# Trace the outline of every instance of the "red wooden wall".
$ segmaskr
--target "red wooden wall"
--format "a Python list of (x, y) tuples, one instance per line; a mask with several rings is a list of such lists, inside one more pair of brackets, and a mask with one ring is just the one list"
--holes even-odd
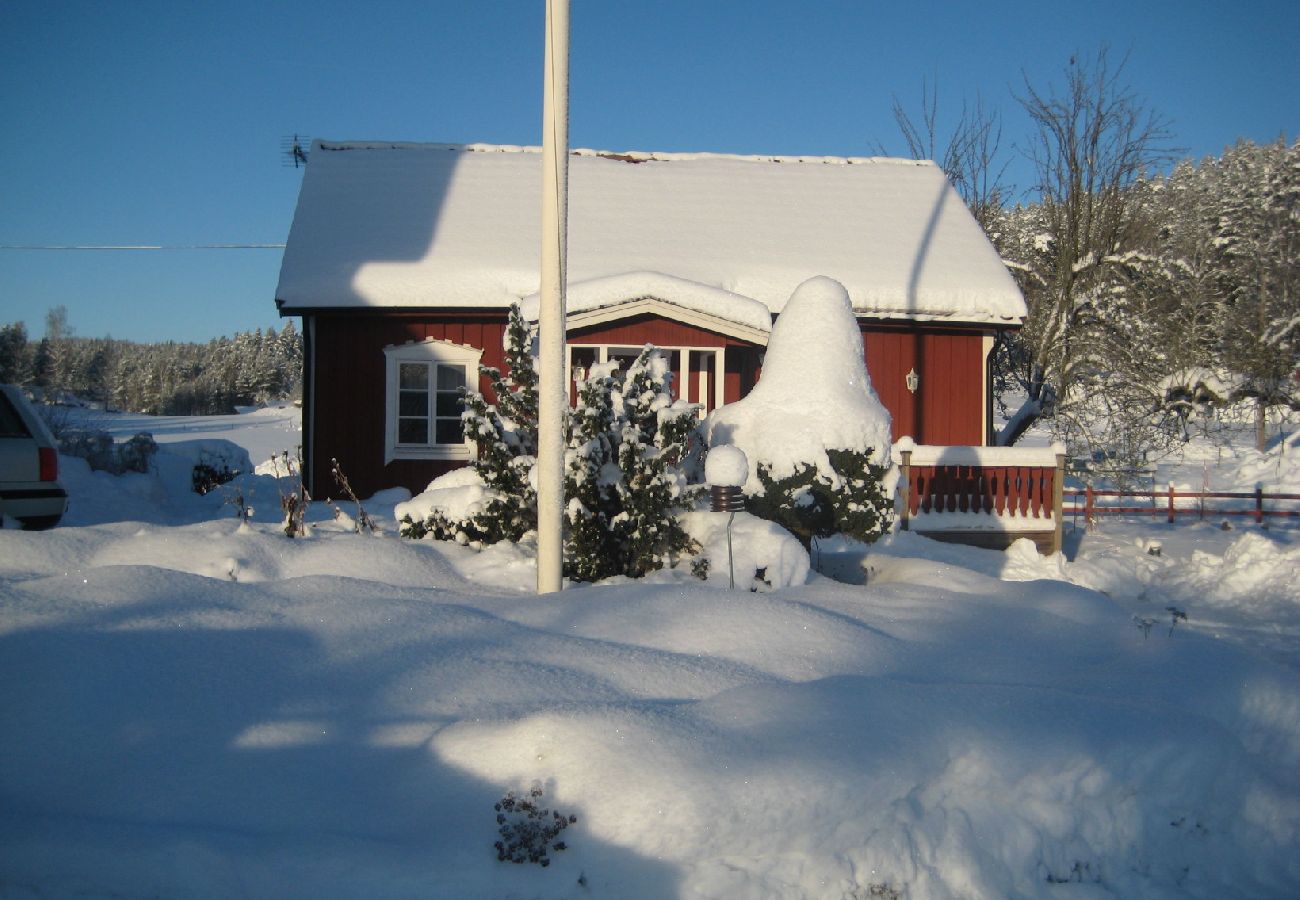
[[(385, 358), (382, 351), (385, 346), (430, 338), (447, 340), (483, 348), (482, 364), (504, 367), (503, 339), (507, 313), (488, 311), (415, 315), (319, 315), (314, 318), (314, 332), (308, 332), (316, 367), (304, 418), (304, 432), (311, 428), (308, 486), (317, 499), (339, 494), (330, 475), (330, 460), (335, 457), (360, 497), (364, 497), (384, 488), (400, 486), (419, 492), (435, 477), (459, 465), (452, 461), (398, 460), (384, 464), (385, 392)], [(487, 393), (489, 385), (481, 379), (480, 389)]]
[[(420, 492), (431, 479), (459, 464), (451, 461), (397, 460), (384, 464), (385, 346), (430, 338), (447, 340), (483, 348), (483, 365), (504, 367), (503, 338), (506, 325), (506, 311), (452, 310), (435, 313), (319, 314), (307, 334), (316, 369), (309, 386), (303, 427), (312, 435), (308, 443), (309, 488), (317, 499), (338, 493), (329, 474), (330, 458), (337, 458), (360, 496), (395, 485)], [(979, 331), (863, 323), (864, 346), (871, 382), (893, 419), (893, 437), (909, 435), (919, 444), (976, 445), (984, 444), (984, 369), (983, 336)], [(748, 393), (760, 375), (762, 348), (691, 325), (652, 316), (644, 316), (572, 331), (569, 342), (626, 346), (726, 347), (725, 397), (729, 403)], [(904, 377), (914, 367), (921, 380), (915, 395), (907, 390)], [(679, 354), (672, 354), (672, 363), (680, 385)], [(490, 394), (488, 383), (481, 380), (480, 390)], [(691, 384), (691, 400), (698, 388)]]

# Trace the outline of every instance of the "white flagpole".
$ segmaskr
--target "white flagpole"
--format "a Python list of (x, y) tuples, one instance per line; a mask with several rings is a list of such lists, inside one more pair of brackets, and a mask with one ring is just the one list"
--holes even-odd
[(540, 312), (539, 319), (539, 401), (537, 483), (538, 499), (537, 593), (559, 591), (562, 587), (563, 472), (565, 444), (563, 422), (569, 399), (565, 377), (565, 282), (567, 247), (568, 98), (569, 0), (547, 0), (544, 72)]

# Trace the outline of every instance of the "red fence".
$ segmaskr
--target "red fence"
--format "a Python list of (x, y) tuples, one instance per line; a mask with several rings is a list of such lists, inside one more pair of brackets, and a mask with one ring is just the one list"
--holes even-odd
[[(1209, 516), (1250, 516), (1259, 524), (1263, 524), (1267, 517), (1300, 517), (1300, 508), (1278, 509), (1277, 503), (1300, 502), (1300, 494), (1266, 493), (1261, 488), (1247, 492), (1179, 491), (1171, 485), (1166, 491), (1136, 491), (1096, 490), (1090, 487), (1067, 492), (1075, 501), (1074, 505), (1062, 507), (1062, 513), (1076, 516), (1083, 515), (1089, 527), (1099, 515), (1164, 515), (1169, 523), (1175, 522), (1178, 516), (1195, 516), (1202, 520)], [(1105, 502), (1113, 499), (1136, 499), (1149, 501), (1149, 505), (1115, 504)], [(1244, 503), (1206, 505), (1208, 500), (1249, 501)], [(1179, 505), (1180, 500), (1194, 500), (1195, 505)], [(1077, 501), (1083, 497), (1082, 505)]]

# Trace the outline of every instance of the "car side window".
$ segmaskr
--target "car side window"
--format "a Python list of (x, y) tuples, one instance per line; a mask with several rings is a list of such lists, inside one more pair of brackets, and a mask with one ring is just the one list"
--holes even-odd
[(22, 419), (7, 397), (0, 392), (0, 438), (11, 437), (23, 438), (30, 437), (30, 433)]

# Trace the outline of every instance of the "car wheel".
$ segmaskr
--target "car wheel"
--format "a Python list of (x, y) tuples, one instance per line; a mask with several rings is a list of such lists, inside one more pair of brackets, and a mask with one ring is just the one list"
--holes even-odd
[(62, 517), (54, 514), (54, 516), (40, 516), (28, 517), (20, 520), (23, 530), (33, 531), (50, 529), (56, 526)]

